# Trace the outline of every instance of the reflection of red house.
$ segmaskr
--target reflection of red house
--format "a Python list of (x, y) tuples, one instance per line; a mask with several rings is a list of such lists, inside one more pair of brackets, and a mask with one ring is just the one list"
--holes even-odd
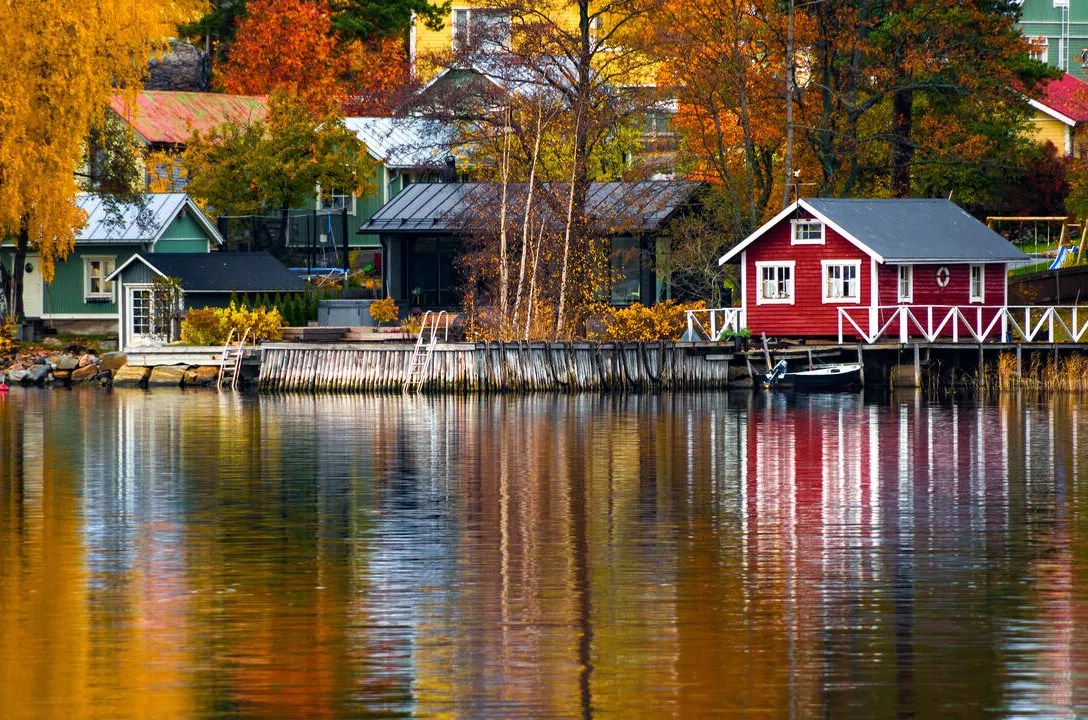
[(741, 294), (746, 326), (754, 333), (796, 336), (832, 336), (838, 333), (840, 308), (848, 308), (852, 317), (865, 319), (871, 331), (900, 306), (990, 307), (1007, 304), (1007, 263), (1024, 259), (1024, 253), (948, 200), (880, 200), (802, 199), (787, 208), (718, 261), (741, 263)]

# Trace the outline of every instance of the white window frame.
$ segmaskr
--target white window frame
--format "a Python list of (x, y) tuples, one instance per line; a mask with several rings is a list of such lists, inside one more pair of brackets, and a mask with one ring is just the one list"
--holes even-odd
[[(512, 43), (512, 13), (497, 8), (477, 7), (462, 7), (451, 8), (451, 37), (452, 49), (455, 53), (467, 46), (471, 49), (482, 52), (493, 51), (493, 48), (471, 48), (473, 41), (472, 34), (473, 22), (473, 14), (487, 14), (497, 17), (501, 16), (507, 27), (507, 33), (502, 42), (495, 44), (509, 50)], [(466, 31), (468, 37), (461, 37), (460, 27)], [(459, 15), (465, 16), (464, 22), (459, 22)]]
[[(859, 304), (861, 295), (861, 260), (821, 260), (822, 299), (823, 303), (844, 304)], [(829, 274), (832, 268), (844, 269), (849, 268), (853, 270), (853, 293), (839, 296), (833, 296), (829, 294), (829, 287), (831, 279)], [(840, 276), (839, 281), (845, 292), (846, 280)]]
[[(334, 190), (330, 191), (326, 194), (318, 184), (316, 195), (315, 206), (319, 211), (324, 211), (338, 213), (343, 207), (347, 207), (349, 216), (356, 216), (356, 211), (357, 199), (353, 193), (349, 192), (339, 192)], [(332, 202), (326, 202), (326, 198), (330, 198)]]
[[(104, 279), (116, 269), (116, 256), (94, 255), (83, 257), (83, 285), (85, 301), (102, 301), (115, 302), (115, 283)], [(99, 263), (108, 264), (108, 267), (103, 267), (100, 274), (101, 285), (102, 289), (93, 292), (92, 285), (95, 277), (92, 273), (92, 263)]]
[[(909, 303), (913, 302), (913, 265), (899, 265), (897, 272), (897, 299), (899, 303)], [(903, 291), (905, 286), (906, 292)]]
[[(825, 224), (819, 220), (808, 218), (791, 220), (791, 245), (825, 245), (826, 228)], [(800, 238), (799, 228), (810, 228), (815, 226), (819, 228), (819, 238)]]
[[(795, 261), (768, 261), (755, 263), (756, 275), (756, 305), (771, 305), (775, 304), (790, 305), (795, 304), (795, 292), (796, 282)], [(764, 289), (763, 270), (768, 268), (785, 269), (789, 270), (789, 277), (785, 281), (788, 289), (785, 297), (780, 296), (768, 297), (764, 296)], [(781, 283), (783, 279), (779, 277), (775, 280), (776, 284)]]
[(1036, 37), (1028, 38), (1029, 49), (1028, 56), (1044, 64), (1049, 62), (1049, 40), (1045, 35)]
[[(971, 264), (969, 268), (969, 302), (974, 303), (981, 303), (985, 301), (985, 266), (982, 264)], [(978, 291), (976, 294), (976, 272), (977, 274), (977, 285)]]

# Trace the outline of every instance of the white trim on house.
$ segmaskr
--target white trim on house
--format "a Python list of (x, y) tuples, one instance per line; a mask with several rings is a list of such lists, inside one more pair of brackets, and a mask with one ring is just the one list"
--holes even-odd
[(112, 282), (118, 279), (123, 270), (136, 260), (143, 262), (148, 268), (161, 277), (167, 276), (159, 270), (149, 261), (137, 253), (134, 253), (132, 256), (114, 270), (106, 279)]
[[(791, 245), (824, 245), (826, 241), (826, 225), (822, 220), (814, 218), (796, 218), (790, 220), (791, 226)], [(819, 237), (814, 239), (809, 238), (803, 239), (799, 238), (799, 231), (801, 227), (809, 228), (813, 226), (818, 226), (819, 230)]]
[[(756, 292), (756, 305), (795, 305), (796, 291), (796, 272), (795, 268), (796, 262), (792, 260), (787, 261), (759, 261), (755, 263), (756, 276), (753, 280), (757, 283)], [(763, 268), (784, 268), (789, 270), (789, 276), (785, 281), (787, 288), (785, 297), (764, 297), (764, 292)], [(782, 278), (775, 278), (774, 283), (782, 283)]]
[[(85, 302), (103, 301), (115, 302), (115, 287), (113, 282), (108, 279), (116, 265), (117, 255), (86, 255), (82, 257), (83, 263), (83, 297)], [(91, 285), (94, 278), (91, 273), (93, 263), (108, 263), (108, 269), (102, 268), (99, 279), (103, 286), (108, 286), (108, 290), (100, 290), (94, 293), (91, 289)]]
[(52, 313), (39, 316), (44, 320), (117, 320), (119, 317), (119, 313)]
[[(969, 303), (983, 303), (985, 300), (985, 265), (981, 264), (973, 263), (969, 265)], [(979, 292), (975, 294), (975, 277), (976, 271), (978, 274), (978, 288)]]
[(1075, 126), (1076, 121), (1060, 112), (1049, 107), (1034, 99), (1028, 99), (1028, 104), (1033, 108), (1066, 125), (1071, 127)]
[(747, 282), (746, 275), (747, 275), (746, 252), (741, 252), (741, 266), (740, 279), (741, 285), (740, 289), (741, 295), (741, 308), (746, 311), (747, 307), (747, 292), (746, 294)]
[(798, 208), (802, 208), (811, 214), (813, 218), (821, 220), (826, 226), (830, 227), (844, 239), (866, 254), (883, 264), (886, 259), (863, 242), (832, 221), (825, 215), (821, 213), (803, 199), (792, 204), (727, 253), (719, 258), (718, 263), (720, 267), (735, 257), (783, 219), (787, 217)]
[[(913, 303), (913, 265), (909, 264), (897, 265), (897, 303)], [(903, 284), (905, 278), (908, 292), (904, 294), (903, 289)], [(902, 275), (905, 269), (907, 276)]]
[[(829, 260), (821, 260), (822, 300), (823, 304), (861, 304), (861, 278), (860, 274), (861, 260), (845, 260), (831, 259)], [(843, 272), (837, 281), (843, 294), (836, 296), (829, 295), (831, 282), (830, 271), (834, 267)], [(846, 276), (848, 267), (853, 270), (852, 284), (854, 285), (852, 293), (846, 295), (846, 290), (850, 281)]]

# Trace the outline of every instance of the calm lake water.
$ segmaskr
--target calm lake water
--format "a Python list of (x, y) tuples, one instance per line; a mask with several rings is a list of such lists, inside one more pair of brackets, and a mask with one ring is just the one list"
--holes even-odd
[(15, 390), (0, 399), (0, 718), (343, 718), (366, 717), (532, 718), (739, 717), (805, 718), (1074, 717), (1088, 715), (1088, 487), (1078, 449), (1088, 409), (1079, 399), (1002, 397), (983, 402), (929, 403), (915, 396), (727, 394), (602, 397), (265, 397), (178, 391), (87, 390)]

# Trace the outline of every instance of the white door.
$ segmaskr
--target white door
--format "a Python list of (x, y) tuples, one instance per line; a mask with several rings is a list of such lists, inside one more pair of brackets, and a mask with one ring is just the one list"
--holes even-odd
[(40, 258), (35, 255), (28, 255), (25, 260), (23, 280), (23, 299), (24, 315), (29, 318), (38, 318), (42, 317), (44, 309), (43, 299), (44, 289), (40, 266)]
[(126, 305), (125, 309), (126, 321), (126, 337), (125, 346), (133, 346), (155, 344), (155, 339), (152, 334), (152, 324), (151, 309), (152, 291), (149, 286), (126, 286)]

